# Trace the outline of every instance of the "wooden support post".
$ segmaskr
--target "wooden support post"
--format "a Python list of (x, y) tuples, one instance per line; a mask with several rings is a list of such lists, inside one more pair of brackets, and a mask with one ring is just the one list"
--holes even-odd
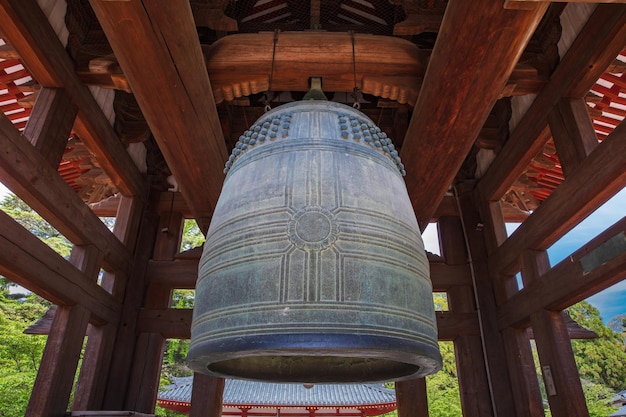
[[(588, 411), (577, 367), (575, 361), (568, 332), (561, 312), (539, 310), (530, 316), (551, 411), (554, 417), (577, 416), (588, 416)], [(549, 259), (546, 251), (525, 250), (522, 255), (522, 277), (525, 283), (533, 282), (550, 269)]]
[[(138, 411), (150, 413), (154, 411), (155, 406), (166, 339), (161, 333), (140, 333), (137, 340), (126, 404), (126, 408)], [(161, 213), (158, 231), (154, 245), (153, 259), (158, 261), (167, 260), (172, 260), (179, 251), (180, 240), (182, 232), (183, 216), (179, 213), (166, 212)], [(148, 283), (144, 306), (150, 309), (164, 309), (169, 307), (172, 289), (163, 285)]]
[(396, 382), (395, 387), (398, 417), (428, 417), (429, 413), (425, 378)]
[(29, 417), (54, 417), (64, 415), (68, 404), (89, 318), (89, 311), (80, 305), (61, 306), (57, 308), (36, 379), (25, 415)]
[[(33, 390), (26, 412), (26, 416), (31, 417), (63, 415), (67, 408), (90, 316), (89, 310), (79, 305), (57, 307)], [(75, 247), (72, 251), (69, 261), (87, 276), (95, 281), (102, 261), (102, 254), (93, 246)]]
[(511, 373), (504, 347), (505, 345), (495, 319), (496, 304), (504, 294), (504, 289), (495, 287), (488, 266), (487, 245), (490, 240), (485, 237), (485, 222), (480, 215), (477, 200), (477, 193), (471, 188), (473, 184), (469, 183), (462, 186), (458, 197), (463, 228), (468, 250), (468, 259), (473, 272), (473, 282), (481, 328), (482, 346), (484, 350), (492, 403), (496, 409), (493, 414), (510, 416), (517, 415), (515, 397), (511, 380), (519, 377)]
[(103, 326), (89, 326), (87, 333), (87, 342), (80, 372), (79, 378), (77, 382), (72, 409), (76, 411), (97, 410), (102, 409), (102, 403), (105, 391), (108, 371), (111, 361), (113, 347), (115, 343), (116, 327), (112, 324), (108, 324)]
[[(481, 338), (480, 335), (460, 335), (454, 338), (455, 353), (462, 409), (464, 417), (485, 416), (493, 416), (493, 411), (490, 384), (487, 373)], [(468, 261), (461, 220), (457, 217), (446, 217), (439, 218), (440, 243), (446, 264), (453, 265), (465, 265)], [(475, 297), (472, 287), (468, 285), (452, 286), (448, 291), (449, 309), (455, 313), (476, 313)]]
[[(146, 283), (145, 274), (146, 266), (151, 256), (158, 227), (158, 217), (156, 213), (156, 199), (152, 199), (143, 213), (134, 256), (133, 268), (127, 275), (128, 279), (124, 293), (124, 300), (120, 322), (117, 328), (113, 350), (113, 355), (108, 372), (107, 385), (103, 401), (102, 409), (115, 410), (123, 410), (129, 388), (131, 370), (133, 366), (135, 347), (137, 339), (136, 326), (140, 308), (144, 301)], [(115, 281), (121, 278), (116, 277)]]
[[(102, 409), (105, 392), (115, 343), (116, 331), (116, 323), (103, 326), (89, 326), (87, 334), (88, 338), (80, 373), (76, 388), (72, 409), (77, 411)], [(127, 248), (132, 252), (136, 243), (143, 206), (138, 198), (121, 197), (117, 212), (114, 233)], [(102, 287), (113, 294), (117, 299), (122, 300), (128, 274), (124, 270), (114, 272), (105, 272), (102, 282)]]
[(566, 177), (570, 175), (576, 168), (599, 144), (591, 118), (587, 110), (587, 105), (584, 99), (571, 99), (563, 98), (557, 103), (552, 111), (548, 116), (548, 121), (563, 171)]
[[(521, 329), (508, 327), (501, 330), (505, 354), (509, 372), (517, 416), (540, 417), (544, 416), (543, 404), (528, 333), (525, 328)], [(484, 204), (480, 207), (485, 221), (484, 229), (487, 251), (491, 254), (507, 237), (506, 229), (502, 213), (500, 202), (488, 202), (484, 200)], [(509, 277), (499, 277), (495, 280), (494, 284), (498, 305), (507, 300), (519, 290), (515, 276)]]
[(196, 373), (194, 375), (190, 413), (189, 417), (220, 417), (222, 414), (222, 401), (225, 382), (223, 378), (218, 378)]
[(55, 169), (60, 164), (63, 153), (66, 147), (77, 112), (77, 108), (72, 102), (70, 97), (63, 89), (49, 88), (42, 88), (39, 93), (35, 105), (24, 130), (24, 136), (29, 139), (35, 148), (39, 150)]

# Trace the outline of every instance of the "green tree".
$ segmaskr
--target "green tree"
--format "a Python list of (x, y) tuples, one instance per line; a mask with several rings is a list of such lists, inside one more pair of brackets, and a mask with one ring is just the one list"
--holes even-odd
[(623, 337), (621, 334), (604, 325), (598, 310), (587, 302), (583, 301), (567, 309), (571, 317), (583, 327), (593, 331), (598, 335), (598, 339), (586, 340), (572, 340), (572, 347), (581, 378), (592, 383), (603, 385), (614, 390), (623, 390), (626, 386), (626, 348)]
[(50, 304), (36, 295), (31, 294), (18, 300), (8, 297), (8, 291), (0, 291), (0, 417), (14, 417), (23, 416), (27, 405), (46, 341), (46, 336), (24, 334), (24, 330), (44, 314)]
[(43, 241), (54, 250), (62, 256), (68, 258), (71, 251), (72, 245), (64, 236), (48, 223), (36, 212), (25, 203), (13, 194), (7, 194), (0, 204), (0, 208), (17, 222)]

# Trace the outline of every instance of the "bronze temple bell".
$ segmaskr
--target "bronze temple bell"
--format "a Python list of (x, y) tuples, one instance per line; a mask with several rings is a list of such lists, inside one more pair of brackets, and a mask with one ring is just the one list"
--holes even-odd
[(227, 176), (211, 222), (199, 268), (188, 363), (194, 371), (219, 376), (279, 382), (316, 383), (382, 381), (422, 377), (441, 369), (429, 268), (418, 226), (402, 177), (405, 170), (390, 139), (364, 113), (335, 102), (309, 100), (283, 105), (263, 115), (239, 140), (226, 166)]

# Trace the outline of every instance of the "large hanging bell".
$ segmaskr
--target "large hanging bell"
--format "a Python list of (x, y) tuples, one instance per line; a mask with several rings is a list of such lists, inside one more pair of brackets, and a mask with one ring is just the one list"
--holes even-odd
[(199, 268), (188, 363), (194, 371), (219, 376), (282, 382), (368, 382), (420, 378), (441, 368), (428, 263), (416, 219), (402, 177), (405, 170), (390, 139), (362, 113), (345, 105), (324, 101), (303, 101), (280, 106), (261, 117), (240, 139), (227, 164), (227, 176), (211, 222)]

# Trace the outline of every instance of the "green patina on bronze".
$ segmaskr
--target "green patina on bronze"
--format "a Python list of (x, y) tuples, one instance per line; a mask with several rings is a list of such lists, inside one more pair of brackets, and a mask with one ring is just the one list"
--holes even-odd
[(363, 114), (345, 105), (323, 101), (304, 101), (279, 107), (265, 114), (241, 137), (226, 166), (227, 176), (211, 224), (200, 263), (188, 365), (195, 371), (221, 376), (281, 382), (352, 382), (396, 380), (426, 376), (441, 367), (428, 263), (415, 217), (403, 180), (404, 168), (390, 139)]

